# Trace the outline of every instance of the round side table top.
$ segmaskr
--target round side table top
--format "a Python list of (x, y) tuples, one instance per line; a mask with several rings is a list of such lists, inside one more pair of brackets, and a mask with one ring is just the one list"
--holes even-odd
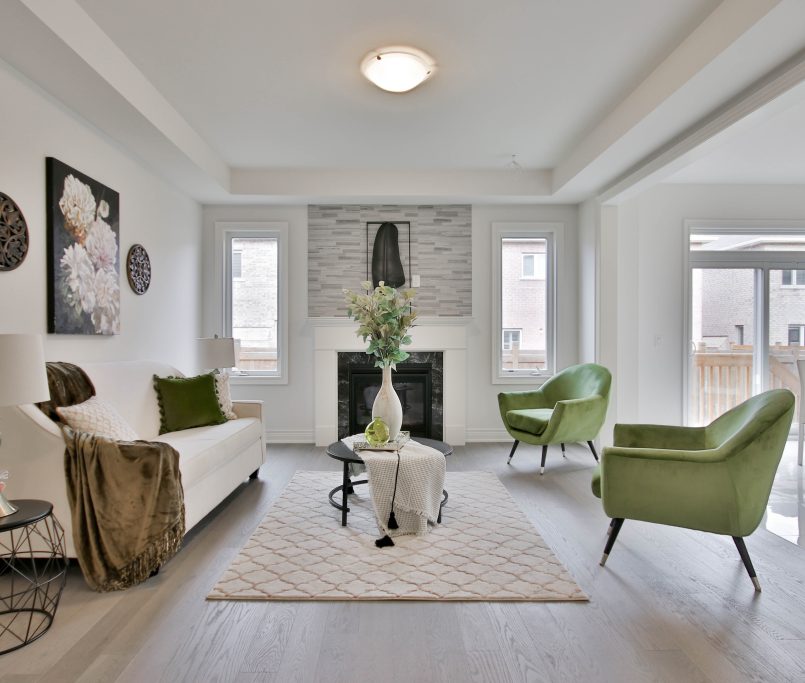
[[(329, 456), (337, 460), (350, 463), (364, 463), (359, 454), (348, 447), (344, 442), (339, 440), (328, 445), (326, 451)], [(421, 437), (412, 437), (411, 440), (426, 446), (433, 448), (446, 456), (452, 454), (454, 448), (449, 444), (442, 441)]]
[(22, 527), (33, 523), (45, 518), (51, 513), (53, 508), (52, 503), (42, 500), (26, 499), (10, 500), (14, 506), (18, 508), (17, 512), (0, 518), (0, 532), (7, 531)]

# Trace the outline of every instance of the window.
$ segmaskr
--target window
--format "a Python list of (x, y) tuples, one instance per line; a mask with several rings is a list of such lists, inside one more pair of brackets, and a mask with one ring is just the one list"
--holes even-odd
[(803, 341), (805, 341), (805, 325), (799, 324), (788, 324), (788, 342), (789, 346), (804, 346)]
[(546, 268), (545, 254), (529, 253), (522, 253), (522, 260), (521, 279), (538, 279), (545, 280)]
[(781, 283), (783, 287), (805, 287), (805, 270), (782, 270)]
[(216, 227), (217, 243), (223, 266), (221, 275), (223, 306), (222, 334), (237, 339), (236, 368), (239, 373), (233, 377), (261, 378), (267, 381), (287, 382), (285, 303), (286, 243), (287, 223), (218, 223)]
[(232, 279), (242, 279), (242, 256), (243, 252), (240, 250), (232, 250)]
[(519, 349), (521, 341), (521, 330), (517, 329), (504, 329), (503, 334), (502, 347), (504, 351), (511, 351), (515, 346)]
[(496, 323), (493, 347), (494, 360), (492, 382), (497, 383), (534, 383), (534, 376), (552, 373), (554, 368), (555, 330), (555, 246), (561, 231), (561, 224), (529, 223), (501, 223), (493, 225), (493, 247), (494, 261), (493, 300)]

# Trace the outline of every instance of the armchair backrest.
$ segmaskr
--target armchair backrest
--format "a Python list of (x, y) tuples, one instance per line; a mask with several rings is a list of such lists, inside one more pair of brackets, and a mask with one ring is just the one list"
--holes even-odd
[(587, 363), (568, 367), (556, 374), (542, 385), (542, 391), (548, 400), (553, 403), (563, 400), (599, 395), (608, 400), (611, 383), (611, 375), (608, 369), (600, 365), (592, 363)]
[(763, 516), (776, 472), (787, 440), (793, 417), (795, 402), (793, 393), (786, 389), (777, 389), (762, 393), (751, 398), (720, 416), (707, 427), (705, 439), (708, 449), (723, 449), (736, 495), (736, 523), (744, 535), (754, 530)]

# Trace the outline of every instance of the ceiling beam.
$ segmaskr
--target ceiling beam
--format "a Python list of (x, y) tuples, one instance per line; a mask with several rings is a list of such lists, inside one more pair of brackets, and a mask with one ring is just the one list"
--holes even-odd
[(725, 0), (636, 88), (606, 117), (572, 149), (570, 153), (554, 168), (552, 189), (554, 193), (566, 191), (584, 172), (593, 167), (597, 170), (607, 165), (606, 153), (632, 132), (667, 100), (728, 49), (779, 4), (780, 0)]
[(110, 38), (99, 27), (75, 0), (18, 0), (66, 46), (123, 98), (143, 117), (194, 164), (223, 188), (228, 190), (230, 170), (227, 164), (187, 122)]

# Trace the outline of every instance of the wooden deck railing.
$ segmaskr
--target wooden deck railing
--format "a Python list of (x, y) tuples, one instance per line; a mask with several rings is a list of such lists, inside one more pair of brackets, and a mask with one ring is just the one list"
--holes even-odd
[[(692, 402), (691, 411), (695, 423), (702, 425), (707, 424), (717, 417), (750, 397), (753, 392), (752, 372), (753, 368), (753, 354), (751, 346), (735, 347), (730, 351), (719, 351), (715, 352), (697, 351), (693, 356), (694, 378), (691, 395)], [(800, 383), (796, 368), (796, 360), (799, 354), (799, 347), (773, 347), (770, 359), (770, 388), (788, 388), (793, 392), (799, 402)]]

